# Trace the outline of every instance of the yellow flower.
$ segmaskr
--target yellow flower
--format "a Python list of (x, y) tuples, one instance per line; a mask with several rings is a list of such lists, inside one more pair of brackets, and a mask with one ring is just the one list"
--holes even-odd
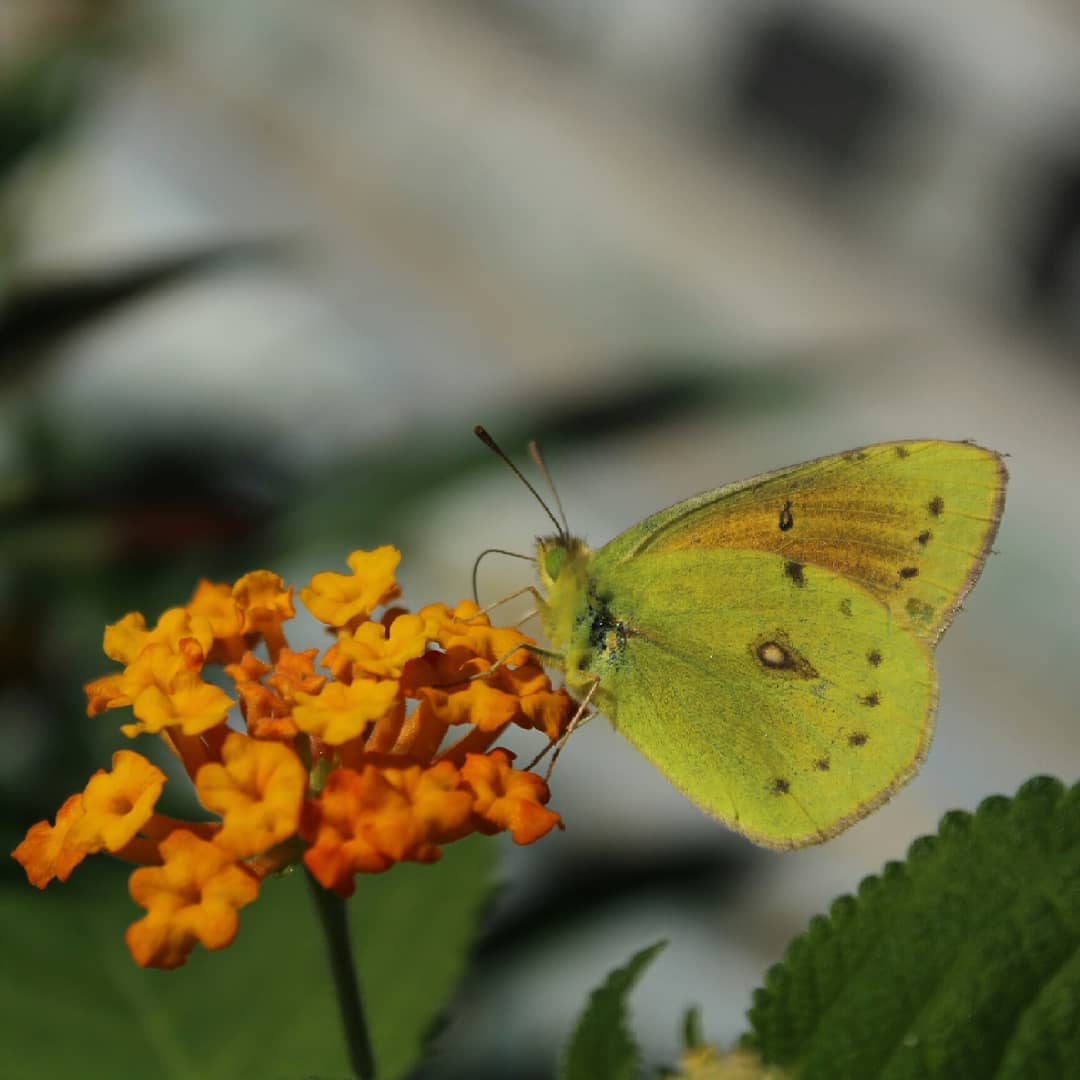
[(72, 842), (84, 844), (88, 851), (107, 850), (113, 853), (119, 852), (130, 843), (151, 818), (165, 782), (165, 774), (141, 755), (127, 750), (120, 750), (113, 754), (111, 772), (100, 770), (91, 778), (83, 794), (83, 816), (72, 828)]
[(428, 636), (449, 652), (456, 646), (463, 646), (471, 652), (493, 663), (500, 660), (515, 664), (524, 664), (530, 657), (524, 646), (534, 643), (528, 637), (513, 627), (492, 627), (489, 618), (473, 601), (464, 600), (451, 610), (445, 604), (431, 604), (421, 608), (419, 615), (426, 621)]
[(224, 583), (214, 583), (204, 579), (199, 582), (187, 607), (191, 614), (205, 617), (214, 636), (214, 659), (238, 659), (245, 652), (244, 631), (244, 616), (230, 586)]
[(214, 839), (215, 843), (241, 857), (259, 854), (296, 833), (303, 799), (308, 785), (308, 774), (294, 751), (284, 743), (257, 740), (234, 731), (226, 737), (222, 750), (222, 762), (203, 765), (196, 774), (196, 788), (202, 805), (222, 816), (224, 825)]
[[(293, 616), (292, 589), (270, 571), (253, 571), (232, 584), (200, 581), (187, 605), (167, 610), (152, 628), (135, 612), (106, 628), (104, 651), (123, 668), (86, 684), (88, 716), (129, 706), (134, 718), (120, 727), (130, 737), (156, 733), (182, 764), (210, 818), (183, 822), (155, 811), (166, 776), (142, 756), (124, 749), (61, 807), (53, 824), (38, 821), (13, 853), (37, 888), (68, 877), (85, 855), (102, 850), (138, 865), (129, 882), (132, 895), (148, 912), (126, 932), (131, 955), (142, 966), (176, 967), (198, 942), (213, 950), (230, 944), (238, 929), (238, 909), (256, 898), (260, 881), (301, 858), (321, 885), (345, 897), (354, 891), (356, 874), (386, 871), (400, 861), (433, 862), (446, 845), (474, 832), (509, 831), (517, 843), (530, 843), (562, 823), (547, 807), (548, 789), (541, 777), (512, 767), (512, 755), (492, 746), (510, 724), (543, 732), (552, 742), (563, 733), (575, 706), (529, 656), (530, 640), (514, 628), (494, 627), (472, 602), (428, 605), (415, 615), (396, 607), (376, 615), (376, 609), (397, 597), (395, 548), (350, 554), (350, 574), (318, 573), (300, 595), (313, 614), (337, 632), (329, 649), (290, 650), (284, 624)], [(206, 676), (217, 665), (232, 683), (228, 693)], [(242, 716), (246, 733), (227, 728), (228, 716)], [(450, 728), (460, 729), (460, 736), (444, 748)]]
[(171, 652), (180, 653), (185, 641), (189, 639), (197, 644), (203, 655), (207, 652), (213, 640), (213, 630), (209, 619), (202, 615), (193, 615), (186, 608), (170, 608), (163, 613), (153, 630), (147, 630), (144, 617), (139, 613), (130, 613), (116, 623), (106, 627), (103, 642), (103, 650), (110, 658), (127, 665), (132, 664), (148, 645), (165, 645)]
[(427, 647), (428, 637), (425, 631), (425, 620), (418, 615), (402, 614), (395, 618), (388, 629), (380, 623), (368, 621), (360, 623), (351, 634), (344, 634), (325, 656), (324, 663), (337, 679), (348, 679), (366, 675), (375, 678), (400, 679), (406, 662), (422, 655)]
[(399, 689), (397, 682), (360, 679), (348, 684), (337, 682), (328, 683), (319, 694), (297, 693), (293, 719), (301, 731), (317, 736), (330, 745), (336, 746), (362, 736), (369, 725), (374, 725), (391, 711), (398, 701)]
[(316, 619), (335, 627), (349, 627), (367, 619), (374, 610), (399, 595), (400, 591), (395, 581), (394, 572), (400, 560), (400, 552), (388, 545), (371, 552), (355, 551), (348, 556), (347, 563), (352, 571), (351, 576), (330, 571), (316, 574), (308, 587), (301, 590), (301, 600)]
[(134, 716), (140, 723), (123, 725), (121, 730), (131, 738), (144, 731), (155, 733), (173, 725), (188, 735), (196, 735), (222, 724), (235, 702), (223, 690), (205, 681), (189, 667), (183, 656), (172, 652), (163, 644), (150, 644), (144, 648), (138, 659), (125, 670), (121, 684), (132, 704)]

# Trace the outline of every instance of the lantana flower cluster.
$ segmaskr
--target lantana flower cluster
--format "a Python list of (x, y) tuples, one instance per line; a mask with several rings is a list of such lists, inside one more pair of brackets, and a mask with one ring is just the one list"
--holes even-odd
[[(167, 775), (139, 752), (123, 749), (60, 807), (54, 821), (34, 824), (13, 854), (39, 889), (55, 878), (64, 881), (87, 855), (103, 851), (140, 865), (130, 877), (130, 896), (147, 911), (125, 934), (130, 953), (141, 966), (172, 968), (183, 964), (197, 941), (209, 949), (225, 948), (237, 934), (239, 909), (255, 899), (264, 878), (300, 860), (322, 886), (345, 898), (353, 894), (356, 874), (381, 872), (402, 861), (434, 862), (444, 845), (472, 834), (508, 831), (518, 844), (532, 843), (560, 824), (542, 777), (513, 767), (513, 754), (493, 746), (510, 724), (541, 731), (553, 742), (564, 732), (574, 707), (525, 648), (532, 640), (514, 628), (496, 627), (474, 603), (431, 604), (415, 612), (389, 604), (399, 596), (395, 573), (401, 554), (391, 546), (349, 555), (350, 573), (317, 573), (299, 599), (334, 635), (330, 648), (295, 651), (288, 647), (283, 625), (294, 616), (293, 589), (268, 570), (249, 572), (232, 585), (201, 581), (188, 604), (165, 611), (153, 628), (136, 612), (105, 628), (103, 651), (123, 668), (86, 685), (89, 717), (124, 707), (132, 719), (120, 727), (126, 736), (158, 735), (179, 759), (210, 819), (187, 822), (156, 812)], [(223, 668), (231, 693), (205, 677), (214, 664)]]

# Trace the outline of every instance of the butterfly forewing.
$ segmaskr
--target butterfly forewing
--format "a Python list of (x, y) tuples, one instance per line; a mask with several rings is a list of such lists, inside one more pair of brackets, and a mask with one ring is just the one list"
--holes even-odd
[(1006, 471), (999, 455), (973, 444), (939, 441), (908, 441), (874, 445), (799, 465), (698, 496), (648, 518), (596, 553), (597, 565), (666, 552), (720, 549), (770, 551), (793, 563), (825, 567), (871, 591), (886, 604), (900, 626), (932, 643), (938, 639), (981, 570), (1001, 516)]

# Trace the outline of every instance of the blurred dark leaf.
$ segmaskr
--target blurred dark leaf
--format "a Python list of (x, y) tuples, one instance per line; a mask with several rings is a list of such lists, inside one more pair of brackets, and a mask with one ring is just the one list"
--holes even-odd
[(266, 524), (284, 488), (282, 473), (259, 448), (225, 439), (182, 440), (176, 432), (166, 439), (133, 444), (131, 439), (120, 438), (95, 461), (92, 469), (65, 471), (61, 462), (51, 469), (45, 462), (32, 489), (21, 501), (0, 511), (0, 556), (22, 567), (61, 569), (122, 562), (129, 570), (140, 564), (154, 564), (191, 550), (210, 549), (215, 562), (229, 544), (250, 540), (253, 533)]
[[(826, 365), (812, 375), (781, 362), (766, 368), (720, 365), (715, 361), (674, 357), (627, 360), (625, 375), (618, 380), (574, 387), (573, 394), (492, 421), (491, 432), (510, 457), (523, 464), (527, 443), (534, 438), (547, 450), (584, 446), (616, 440), (622, 434), (666, 426), (695, 417), (768, 414), (782, 411), (824, 387), (830, 375)], [(420, 434), (410, 426), (396, 442), (354, 455), (327, 470), (306, 486), (307, 497), (296, 500), (281, 528), (298, 546), (310, 535), (350, 537), (353, 547), (369, 540), (383, 543), (394, 540), (393, 524), (428, 493), (462, 481), (473, 471), (505, 467), (472, 436), (472, 424), (490, 417), (462, 417), (452, 426), (429, 426)]]
[(549, 863), (542, 882), (496, 919), (481, 943), (480, 957), (494, 966), (506, 964), (514, 952), (527, 950), (548, 935), (555, 940), (569, 928), (591, 918), (599, 918), (624, 904), (654, 900), (659, 904), (675, 903), (685, 911), (700, 906), (712, 911), (729, 902), (758, 858), (755, 850), (743, 843), (719, 844), (713, 842), (650, 853), (590, 850)]
[(0, 186), (33, 153), (65, 134), (85, 103), (92, 70), (88, 53), (83, 50), (61, 48), (25, 61), (0, 74)]
[(240, 262), (263, 260), (283, 252), (279, 241), (249, 240), (225, 242), (192, 251), (159, 255), (128, 266), (104, 268), (88, 273), (72, 274), (43, 281), (14, 286), (0, 304), (0, 386), (11, 383), (38, 369), (48, 351), (105, 317), (161, 289)]

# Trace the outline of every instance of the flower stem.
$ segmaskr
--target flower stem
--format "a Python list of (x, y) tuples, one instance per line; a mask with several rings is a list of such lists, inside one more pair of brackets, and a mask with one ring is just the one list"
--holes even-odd
[(305, 875), (309, 884), (325, 937), (340, 1010), (351, 1068), (361, 1080), (375, 1080), (375, 1063), (365, 1018), (346, 916), (345, 902), (331, 891), (323, 888), (305, 868)]

